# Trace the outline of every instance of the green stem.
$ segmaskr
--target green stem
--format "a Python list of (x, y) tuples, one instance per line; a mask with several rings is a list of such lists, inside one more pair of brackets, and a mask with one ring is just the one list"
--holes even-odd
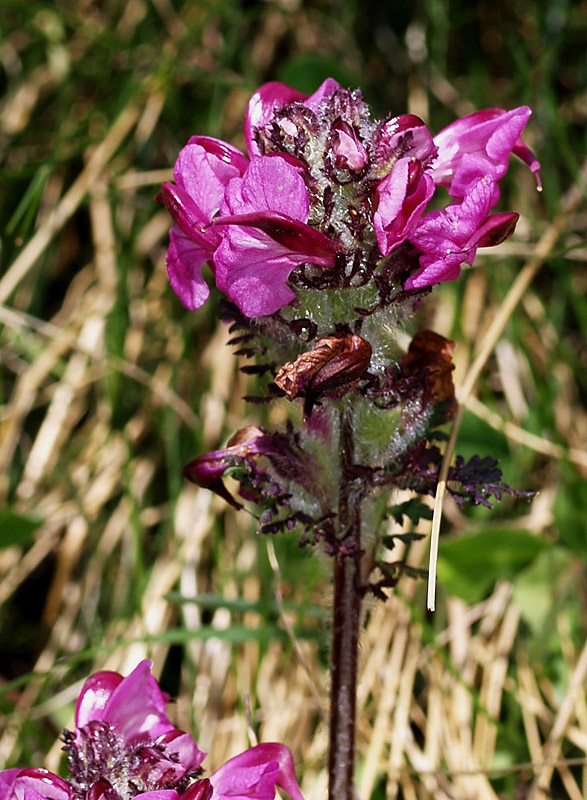
[(361, 507), (359, 497), (353, 498), (352, 481), (353, 446), (351, 418), (348, 407), (341, 415), (341, 480), (339, 510), (339, 540), (342, 550), (334, 558), (333, 636), (331, 658), (331, 699), (330, 722), (329, 777), (329, 800), (354, 800), (355, 743), (356, 735), (356, 698), (359, 630), (361, 603), (361, 562), (360, 519)]

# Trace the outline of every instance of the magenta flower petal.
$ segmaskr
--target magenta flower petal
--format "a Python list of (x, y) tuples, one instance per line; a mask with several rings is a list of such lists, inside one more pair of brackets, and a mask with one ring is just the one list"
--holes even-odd
[(114, 691), (123, 680), (122, 676), (117, 673), (109, 671), (104, 671), (93, 674), (86, 680), (76, 703), (75, 716), (75, 723), (78, 728), (86, 725), (91, 721), (100, 721), (103, 717), (104, 711)]
[(467, 259), (467, 254), (459, 253), (448, 253), (443, 257), (431, 254), (421, 256), (420, 261), (421, 269), (404, 282), (404, 288), (408, 290), (415, 289), (420, 289), (438, 284), (444, 282), (454, 281), (460, 276), (461, 270), (461, 266)]
[(372, 140), (373, 151), (372, 156), (371, 172), (374, 177), (384, 178), (397, 160), (406, 157), (416, 158), (423, 163), (428, 163), (437, 151), (432, 135), (422, 120), (414, 115), (406, 114), (381, 122), (377, 127)]
[(178, 225), (173, 225), (170, 231), (170, 243), (166, 258), (166, 265), (171, 286), (185, 307), (193, 310), (202, 306), (209, 296), (209, 289), (201, 274), (201, 267), (210, 257), (210, 252), (196, 243), (180, 229)]
[(327, 78), (314, 93), (304, 100), (304, 105), (314, 111), (318, 111), (323, 103), (331, 98), (335, 93), (337, 91), (342, 89), (341, 85), (335, 80), (331, 78)]
[(458, 120), (445, 128), (433, 139), (438, 148), (438, 157), (431, 172), (437, 184), (449, 187), (453, 196), (463, 196), (465, 189), (462, 185), (453, 186), (453, 178), (463, 156), (467, 154), (477, 154), (487, 157), (493, 166), (493, 176), (497, 181), (507, 172), (509, 155), (513, 152), (524, 160), (535, 173), (540, 165), (532, 155), (521, 138), (521, 134), (531, 114), (531, 110), (526, 105), (507, 112), (500, 109), (491, 108), (480, 111)]
[(287, 283), (290, 274), (295, 267), (309, 260), (305, 257), (279, 245), (263, 232), (236, 226), (231, 228), (215, 255), (217, 287), (247, 316), (253, 318), (272, 314), (292, 302), (296, 296)]
[(230, 180), (243, 174), (249, 162), (240, 152), (226, 143), (209, 137), (192, 137), (189, 143), (180, 151), (174, 169), (175, 184), (165, 182), (157, 199), (164, 204), (172, 217), (186, 235), (192, 239), (203, 248), (208, 248), (211, 254), (220, 242), (220, 237), (217, 231), (209, 228), (210, 223), (218, 211), (223, 200), (226, 187)]
[[(138, 793), (134, 796), (133, 800), (159, 800), (179, 800), (180, 796), (176, 790), (156, 790)], [(86, 800), (110, 800), (113, 796), (113, 790), (107, 783), (103, 786), (96, 784), (86, 796)]]
[(232, 145), (222, 140), (207, 136), (201, 135), (191, 136), (187, 145), (199, 145), (211, 156), (235, 168), (242, 175), (248, 166), (249, 160), (242, 152)]
[(538, 191), (542, 191), (542, 186), (541, 177), (539, 172), (541, 165), (532, 152), (525, 144), (520, 136), (512, 152), (525, 163), (534, 174), (537, 184)]
[(285, 215), (274, 212), (266, 211), (246, 214), (219, 217), (214, 223), (218, 225), (237, 225), (247, 228), (253, 228), (265, 233), (279, 245), (302, 256), (303, 260), (320, 266), (333, 267), (336, 255), (341, 249), (338, 243), (315, 228)]
[(174, 729), (158, 737), (154, 743), (154, 748), (160, 748), (165, 755), (167, 762), (175, 766), (180, 779), (186, 772), (196, 769), (200, 766), (205, 757), (205, 753), (200, 751), (191, 735), (178, 729)]
[(0, 772), (0, 800), (51, 800), (72, 800), (74, 793), (70, 784), (60, 777), (43, 768), (30, 768), (20, 769), (16, 768)]
[(407, 238), (415, 220), (419, 217), (435, 190), (433, 179), (423, 171), (419, 161), (406, 157), (397, 161), (389, 175), (379, 184), (376, 191), (377, 207), (373, 217), (373, 223), (379, 248), (382, 254), (386, 256)]
[(22, 769), (17, 767), (0, 771), (0, 800), (8, 800), (11, 796), (15, 782)]
[(249, 161), (234, 148), (223, 142), (209, 137), (192, 137), (191, 142), (180, 151), (174, 167), (174, 182), (189, 195), (199, 212), (203, 221), (209, 222), (218, 211), (223, 200), (225, 188), (231, 179), (244, 173)]
[[(86, 792), (86, 800), (128, 800), (137, 793), (185, 788), (186, 780), (195, 776), (205, 756), (189, 734), (175, 728), (165, 714), (165, 706), (169, 698), (160, 688), (150, 671), (151, 662), (145, 659), (125, 678), (113, 672), (100, 672), (90, 677), (82, 689), (76, 709), (76, 730), (64, 732), (63, 739), (75, 787)], [(69, 800), (57, 796), (48, 800)]]
[(303, 102), (308, 96), (282, 83), (276, 82), (269, 82), (258, 88), (249, 101), (244, 123), (244, 133), (248, 153), (252, 156), (262, 155), (255, 140), (255, 129), (262, 128), (270, 121), (275, 109), (294, 102)]
[(469, 193), (471, 187), (478, 180), (482, 178), (491, 178), (493, 187), (493, 193), (491, 198), (490, 205), (492, 207), (498, 202), (500, 193), (498, 183), (497, 170), (493, 162), (485, 156), (477, 154), (465, 154), (456, 167), (450, 189), (450, 194), (456, 197), (463, 197)]
[(506, 212), (489, 216), (485, 223), (476, 231), (472, 239), (467, 244), (468, 247), (474, 246), (479, 247), (497, 246), (503, 242), (512, 235), (514, 231), (520, 215), (514, 212)]
[(152, 739), (175, 729), (165, 714), (165, 706), (169, 699), (168, 695), (162, 692), (156, 680), (151, 673), (152, 661), (145, 659), (126, 677), (115, 688), (104, 709), (102, 719), (112, 725), (128, 741), (146, 739)]
[(190, 309), (200, 308), (209, 295), (209, 290), (201, 275), (201, 264), (211, 259), (222, 238), (221, 231), (210, 224), (222, 204), (227, 184), (233, 179), (244, 173), (249, 163), (247, 158), (235, 148), (225, 142), (210, 137), (198, 136), (192, 138), (180, 152), (174, 167), (175, 185), (166, 181), (156, 199), (165, 205), (176, 224), (170, 231), (170, 245), (166, 260), (170, 283), (184, 305)]
[(467, 195), (461, 203), (455, 203), (440, 211), (431, 212), (423, 216), (409, 236), (410, 241), (422, 251), (420, 258), (420, 270), (405, 282), (404, 288), (409, 289), (421, 288), (442, 282), (456, 279), (460, 273), (460, 265), (464, 263), (472, 263), (479, 241), (486, 233), (485, 227), (494, 196), (494, 180), (483, 178), (475, 181)]
[(192, 783), (182, 795), (182, 800), (211, 800), (213, 793), (213, 788), (208, 778), (203, 778)]
[(198, 208), (186, 190), (169, 182), (164, 182), (156, 200), (164, 205), (177, 226), (183, 233), (208, 252), (209, 258), (220, 242), (221, 238), (216, 230), (210, 228), (211, 218), (206, 218)]
[(286, 211), (288, 216), (306, 223), (309, 211), (309, 202), (305, 183), (298, 169), (279, 156), (254, 158), (242, 178), (234, 179), (228, 184), (225, 195), (225, 201), (221, 209), (221, 216), (266, 211), (271, 211), (281, 214)]
[(295, 293), (285, 284), (291, 272), (299, 264), (310, 263), (328, 267), (333, 265), (338, 247), (324, 234), (306, 225), (309, 209), (309, 202), (304, 180), (296, 168), (280, 157), (261, 157), (253, 160), (243, 177), (234, 179), (229, 183), (220, 216), (214, 226), (227, 225), (225, 236), (214, 257), (217, 285), (248, 317), (270, 315), (295, 299)]
[(355, 129), (348, 124), (341, 120), (334, 126), (332, 147), (336, 166), (347, 169), (358, 171), (362, 169), (366, 164), (368, 160), (368, 155)]
[(275, 743), (264, 743), (256, 746), (231, 759), (209, 777), (214, 790), (211, 800), (264, 800), (274, 800), (276, 786), (285, 789), (293, 800), (304, 800), (295, 774), (292, 756), (288, 748), (283, 745)]

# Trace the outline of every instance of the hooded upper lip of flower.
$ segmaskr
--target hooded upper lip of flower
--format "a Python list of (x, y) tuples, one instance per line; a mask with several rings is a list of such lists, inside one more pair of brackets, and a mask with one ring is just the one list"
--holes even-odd
[(398, 160), (393, 166), (389, 175), (380, 182), (376, 190), (376, 211), (372, 217), (378, 245), (382, 255), (386, 256), (409, 236), (411, 230), (432, 196), (435, 188), (432, 178), (424, 172), (420, 161), (409, 157), (405, 157)]
[(539, 189), (541, 186), (539, 172), (540, 164), (521, 138), (521, 134), (527, 123), (532, 112), (526, 105), (507, 111), (495, 108), (484, 109), (457, 120), (442, 130), (434, 138), (434, 142), (438, 149), (437, 157), (431, 169), (431, 174), (436, 184), (448, 187), (453, 196), (463, 197), (473, 176), (469, 173), (465, 176), (459, 173), (464, 157), (471, 154), (479, 156), (477, 177), (490, 176), (497, 181), (507, 172), (510, 152), (516, 154), (535, 174)]

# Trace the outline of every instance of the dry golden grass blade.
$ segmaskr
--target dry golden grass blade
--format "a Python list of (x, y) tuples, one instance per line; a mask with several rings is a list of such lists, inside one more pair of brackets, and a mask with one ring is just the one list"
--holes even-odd
[(388, 741), (390, 722), (398, 693), (408, 638), (410, 615), (393, 596), (387, 605), (386, 612), (394, 621), (394, 634), (388, 656), (384, 664), (380, 664), (379, 679), (382, 683), (381, 697), (372, 727), (362, 732), (362, 737), (367, 743), (358, 794), (360, 800), (370, 800), (378, 774), (381, 768), (383, 750)]
[[(571, 629), (571, 625), (568, 613), (559, 613), (557, 617), (557, 629), (559, 633), (562, 653), (567, 663), (570, 672), (577, 659), (575, 647), (572, 640)], [(575, 711), (576, 718), (579, 728), (578, 733), (587, 734), (587, 698), (584, 692), (578, 692), (576, 696)], [(587, 755), (587, 735), (583, 745), (579, 745), (584, 749)]]
[[(147, 186), (154, 186), (159, 187), (164, 181), (173, 181), (173, 170), (169, 168), (161, 169), (138, 172), (131, 170), (119, 176), (115, 180), (115, 185), (119, 191), (132, 191)], [(169, 227), (169, 219), (166, 214), (165, 218), (167, 222), (167, 231)]]
[(456, 390), (459, 407), (451, 429), (439, 475), (436, 493), (430, 539), (429, 577), (427, 604), (429, 610), (435, 611), (436, 573), (440, 527), (447, 477), (467, 401), (472, 392), (482, 370), (497, 341), (501, 335), (512, 313), (543, 263), (553, 250), (560, 236), (567, 226), (569, 217), (579, 206), (584, 199), (583, 186), (587, 180), (587, 162), (585, 162), (576, 182), (562, 199), (560, 212), (537, 243), (534, 256), (524, 266), (515, 280), (484, 337), (474, 360), (461, 387)]
[[(19, 442), (23, 423), (34, 404), (38, 392), (57, 362), (69, 348), (70, 338), (69, 333), (62, 332), (55, 337), (18, 379), (9, 402), (4, 410), (0, 434), (0, 473), (5, 474), (8, 465), (12, 459)], [(0, 486), (0, 493), (6, 492), (5, 479), (1, 479)]]
[(526, 662), (519, 656), (517, 674), (519, 686), (516, 696), (521, 710), (528, 748), (532, 762), (538, 764), (542, 757), (542, 744), (540, 732), (539, 718), (549, 720), (550, 725), (551, 716), (542, 699), (538, 690), (531, 670)]
[(58, 550), (56, 565), (42, 615), (42, 621), (49, 630), (56, 624), (66, 596), (66, 589), (70, 581), (75, 568), (79, 563), (83, 547), (87, 539), (88, 529), (87, 521), (82, 516), (77, 516), (70, 523), (67, 528)]
[(518, 627), (520, 612), (514, 604), (510, 604), (505, 613), (498, 636), (494, 639), (492, 651), (488, 655), (488, 660), (483, 675), (480, 696), (480, 703), (484, 708), (487, 714), (478, 714), (473, 739), (473, 750), (476, 762), (483, 768), (489, 768), (494, 757), (497, 732), (495, 722), (499, 717), (504, 689), (504, 683), (507, 675), (508, 657), (512, 647)]
[[(440, 661), (437, 657), (431, 666), (431, 688), (434, 686), (440, 707), (435, 715), (436, 729), (427, 730), (431, 723), (429, 705), (427, 711), (426, 745), (431, 750), (432, 744), (428, 742), (435, 736), (436, 744), (435, 760), (438, 768), (442, 761), (442, 753), (449, 752), (448, 761), (450, 769), (463, 772), (471, 772), (478, 769), (472, 749), (474, 715), (473, 710), (473, 698), (469, 688), (473, 683), (477, 666), (469, 656), (473, 641), (472, 626), (473, 621), (464, 603), (452, 598), (447, 605), (449, 624), (448, 630), (452, 633), (449, 642), (452, 663), (462, 680), (451, 679), (448, 683), (443, 678)], [(470, 783), (475, 789), (476, 777), (464, 776), (461, 780), (465, 791), (471, 791)]]
[(564, 697), (560, 705), (548, 737), (543, 749), (543, 763), (539, 768), (527, 796), (531, 800), (547, 796), (554, 769), (552, 762), (557, 758), (561, 742), (566, 732), (574, 712), (577, 694), (581, 689), (587, 677), (587, 641), (582, 650), (572, 674)]
[[(0, 416), (1, 423), (7, 425), (0, 442), (0, 465), (14, 445), (14, 438), (18, 439), (18, 432), (13, 433), (12, 427), (18, 424), (34, 404), (35, 398), (41, 384), (56, 362), (71, 347), (90, 357), (97, 364), (120, 372), (146, 387), (150, 393), (159, 399), (160, 403), (172, 408), (188, 426), (193, 427), (199, 424), (199, 418), (185, 401), (163, 381), (123, 358), (99, 355), (84, 343), (75, 332), (75, 324), (77, 317), (70, 321), (71, 328), (62, 328), (52, 323), (43, 322), (23, 312), (0, 307), (0, 322), (21, 331), (34, 330), (51, 339), (55, 344), (50, 343), (35, 362), (35, 371), (23, 373), (20, 379), (24, 385), (13, 392), (12, 400)], [(95, 308), (95, 302), (101, 294), (89, 296), (88, 304), (89, 308)], [(86, 306), (80, 306), (79, 318), (86, 314)], [(93, 375), (91, 381), (96, 379), (102, 375)], [(15, 418), (14, 422), (10, 423), (11, 418)]]
[(584, 800), (585, 796), (579, 787), (572, 774), (569, 768), (566, 764), (561, 764), (557, 768), (569, 800)]
[(388, 768), (388, 780), (386, 790), (386, 795), (389, 799), (396, 797), (399, 789), (399, 779), (404, 762), (405, 744), (411, 735), (409, 724), (414, 682), (416, 675), (419, 651), (421, 647), (420, 630), (412, 621), (409, 630), (409, 641), (400, 678), (397, 702), (393, 717)]
[(74, 353), (69, 361), (63, 377), (58, 384), (47, 412), (28, 456), (17, 492), (20, 498), (31, 497), (37, 486), (50, 469), (54, 468), (62, 444), (69, 435), (82, 415), (85, 406), (80, 406), (80, 394), (86, 383), (87, 357), (79, 353)]
[(467, 399), (465, 406), (469, 410), (495, 430), (504, 434), (510, 440), (523, 445), (534, 451), (558, 460), (565, 458), (583, 468), (587, 468), (587, 451), (585, 450), (564, 447), (532, 433), (524, 430), (514, 423), (503, 419), (499, 414), (495, 413), (473, 395)]
[(362, 654), (357, 694), (357, 708), (361, 709), (366, 705), (370, 694), (374, 691), (374, 687), (380, 680), (381, 671), (387, 659), (391, 641), (399, 618), (397, 601), (390, 597), (389, 603), (374, 603), (369, 609), (369, 623), (360, 640), (360, 645)]
[(104, 174), (100, 173), (89, 187), (90, 202), (89, 207), (93, 246), (95, 271), (100, 286), (104, 293), (104, 301), (100, 309), (103, 315), (109, 311), (114, 303), (119, 280), (119, 275), (116, 262), (116, 238), (113, 226), (111, 208), (107, 199), (109, 186)]
[(115, 121), (103, 140), (95, 149), (89, 158), (86, 166), (71, 186), (50, 215), (36, 232), (0, 280), (0, 304), (4, 304), (35, 263), (55, 235), (75, 212), (93, 184), (137, 121), (139, 113), (136, 101), (126, 107)]
[(10, 597), (25, 580), (42, 562), (55, 547), (61, 532), (69, 519), (76, 514), (78, 508), (73, 504), (64, 506), (60, 505), (59, 512), (40, 526), (34, 543), (18, 561), (17, 565), (4, 576), (0, 586), (0, 606)]
[(460, 800), (458, 795), (450, 784), (449, 780), (440, 772), (435, 771), (422, 752), (414, 742), (411, 736), (407, 736), (404, 745), (406, 755), (412, 765), (413, 769), (420, 779), (414, 786), (414, 791), (418, 791), (418, 797), (428, 800)]
[(44, 92), (55, 85), (57, 76), (50, 66), (43, 64), (32, 71), (27, 80), (19, 86), (17, 90), (6, 100), (0, 114), (0, 129), (5, 136), (12, 137), (25, 128), (30, 118), (33, 109)]

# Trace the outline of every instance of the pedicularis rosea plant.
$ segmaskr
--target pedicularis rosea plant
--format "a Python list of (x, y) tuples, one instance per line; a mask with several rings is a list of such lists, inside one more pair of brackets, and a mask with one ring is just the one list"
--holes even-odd
[[(221, 312), (230, 325), (237, 354), (257, 359), (245, 370), (262, 375), (264, 389), (257, 403), (285, 397), (292, 405), (289, 425), (275, 432), (252, 426), (239, 430), (224, 448), (198, 457), (184, 468), (186, 477), (241, 507), (222, 481), (228, 473), (239, 482), (238, 495), (260, 506), (259, 529), (262, 534), (297, 528), (303, 541), (322, 548), (333, 560), (334, 595), (329, 772), (330, 800), (351, 800), (353, 793), (357, 651), (361, 602), (367, 592), (384, 597), (384, 588), (394, 586), (405, 565), (380, 561), (383, 523), (390, 515), (416, 520), (427, 511), (415, 495), (434, 494), (441, 460), (439, 427), (453, 416), (455, 404), (451, 373), (452, 343), (431, 331), (419, 331), (404, 353), (399, 343), (416, 307), (434, 285), (457, 278), (463, 265), (472, 265), (478, 247), (497, 246), (513, 233), (518, 214), (494, 211), (512, 152), (538, 176), (539, 164), (520, 137), (531, 109), (487, 109), (458, 120), (434, 137), (420, 118), (410, 115), (374, 120), (359, 91), (346, 90), (329, 78), (309, 97), (281, 83), (266, 83), (250, 98), (244, 126), (248, 157), (227, 143), (201, 135), (191, 138), (174, 165), (174, 183), (165, 183), (158, 197), (173, 217), (167, 263), (171, 285), (187, 309), (199, 309), (210, 293), (200, 268), (207, 262), (226, 301)], [(475, 457), (467, 462), (458, 457), (449, 473), (449, 488), (456, 501), (487, 504), (506, 490), (494, 459)], [(413, 489), (414, 499), (390, 506), (390, 490)]]

